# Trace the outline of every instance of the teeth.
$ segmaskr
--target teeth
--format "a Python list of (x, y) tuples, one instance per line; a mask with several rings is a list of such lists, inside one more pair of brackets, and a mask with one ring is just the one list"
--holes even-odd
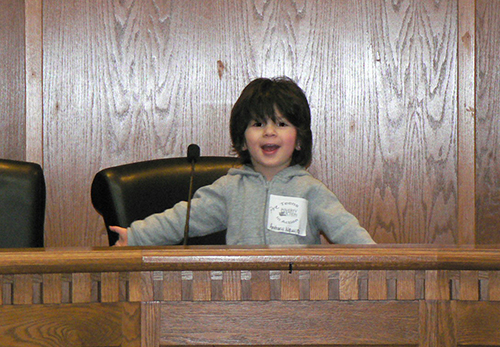
[(265, 145), (261, 147), (264, 149), (262, 150), (273, 150), (279, 148), (279, 146), (277, 145)]

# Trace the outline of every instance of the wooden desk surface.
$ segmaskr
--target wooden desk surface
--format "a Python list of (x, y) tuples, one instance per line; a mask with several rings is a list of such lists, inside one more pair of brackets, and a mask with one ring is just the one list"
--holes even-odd
[(189, 246), (141, 247), (65, 248), (25, 249), (0, 249), (0, 274), (44, 273), (97, 272), (133, 271), (172, 271), (189, 270), (193, 271), (226, 270), (319, 270), (500, 270), (500, 247), (495, 245), (486, 247), (458, 246), (398, 245), (361, 245), (354, 246), (323, 245), (319, 246), (277, 247)]

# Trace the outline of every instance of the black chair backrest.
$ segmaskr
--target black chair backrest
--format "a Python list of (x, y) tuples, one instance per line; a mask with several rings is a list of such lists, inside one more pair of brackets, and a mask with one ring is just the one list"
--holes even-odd
[[(113, 245), (117, 239), (117, 235), (109, 230), (110, 224), (128, 228), (133, 221), (143, 219), (151, 214), (161, 212), (172, 207), (179, 201), (186, 201), (188, 198), (191, 169), (191, 165), (186, 158), (168, 158), (139, 162), (112, 167), (99, 171), (94, 178), (91, 189), (91, 199), (94, 207), (98, 213), (102, 215), (108, 232), (109, 244)], [(193, 192), (200, 187), (210, 184), (227, 173), (229, 169), (238, 165), (238, 159), (233, 157), (201, 157), (196, 161), (193, 185)], [(190, 238), (187, 244), (225, 244), (225, 230), (205, 237)]]
[(46, 190), (44, 177), (42, 168), (39, 164), (14, 160), (0, 159), (0, 248), (39, 247), (43, 247), (44, 243), (44, 227), (46, 196)]

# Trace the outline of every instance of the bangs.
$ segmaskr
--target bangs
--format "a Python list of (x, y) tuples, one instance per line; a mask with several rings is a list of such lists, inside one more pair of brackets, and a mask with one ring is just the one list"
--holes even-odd
[(254, 100), (249, 100), (247, 112), (249, 121), (253, 121), (264, 122), (268, 120), (273, 120), (271, 121), (276, 122), (277, 116), (277, 112), (285, 116), (278, 106), (276, 100), (268, 95), (263, 96), (251, 98)]

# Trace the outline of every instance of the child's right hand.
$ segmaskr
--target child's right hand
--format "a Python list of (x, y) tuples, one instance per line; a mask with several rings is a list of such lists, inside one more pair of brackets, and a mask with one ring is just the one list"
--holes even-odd
[(109, 229), (114, 232), (115, 232), (119, 235), (119, 239), (117, 241), (114, 245), (115, 246), (127, 246), (128, 244), (128, 239), (127, 230), (128, 229), (117, 226), (109, 226)]

